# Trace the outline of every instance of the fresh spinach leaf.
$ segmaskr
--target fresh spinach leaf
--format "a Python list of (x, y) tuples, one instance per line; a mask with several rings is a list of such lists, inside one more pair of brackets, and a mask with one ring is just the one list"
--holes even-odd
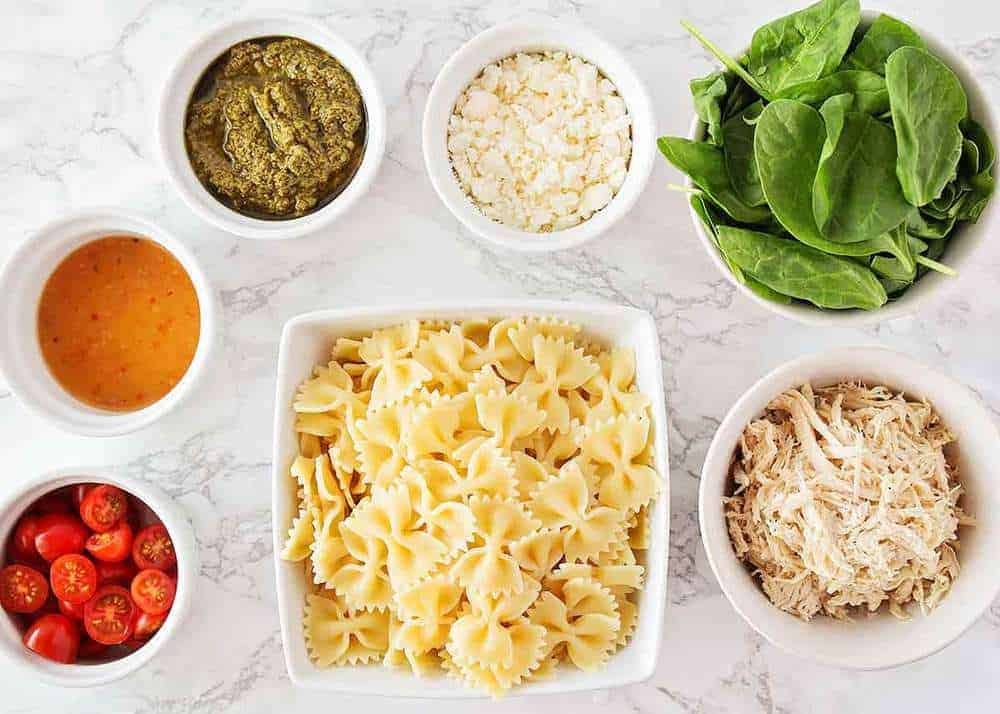
[(914, 251), (914, 245), (907, 235), (904, 223), (886, 234), (894, 247), (892, 257), (877, 255), (871, 260), (871, 267), (874, 272), (882, 277), (901, 282), (909, 283), (915, 280), (917, 271), (916, 255)]
[(724, 104), (722, 117), (724, 121), (743, 111), (744, 108), (760, 98), (752, 88), (743, 81), (733, 75), (730, 78), (734, 87), (727, 97)]
[(719, 240), (724, 252), (747, 273), (777, 292), (811, 302), (820, 307), (835, 309), (859, 308), (874, 309), (884, 304), (888, 298), (884, 288), (870, 269), (848, 258), (829, 255), (799, 242), (755, 231), (729, 226), (718, 226)]
[(712, 215), (711, 209), (705, 197), (700, 195), (693, 195), (690, 200), (691, 205), (711, 237), (713, 243), (723, 261), (738, 282), (746, 286), (756, 294), (765, 299), (782, 304), (788, 304), (792, 301), (790, 297), (777, 292), (747, 274), (725, 254), (718, 241), (717, 226), (716, 220)]
[(965, 195), (963, 203), (954, 215), (959, 220), (977, 222), (991, 197), (995, 189), (995, 179), (989, 171), (975, 175), (969, 181), (970, 191)]
[(840, 64), (850, 44), (860, 19), (860, 0), (822, 0), (810, 6), (764, 25), (754, 33), (748, 54), (747, 69), (765, 91), (762, 96), (776, 97), (783, 90), (794, 85), (819, 79), (835, 71)]
[(722, 128), (723, 136), (723, 148), (728, 172), (733, 188), (743, 201), (750, 206), (760, 206), (766, 203), (763, 193), (754, 156), (754, 138), (755, 126), (750, 123), (758, 118), (763, 108), (762, 100), (758, 100), (747, 107), (740, 113), (726, 121)]
[(715, 203), (734, 219), (742, 223), (755, 224), (767, 221), (772, 213), (766, 206), (755, 207), (747, 205), (734, 190), (726, 169), (724, 154), (722, 148), (708, 143), (691, 141), (680, 137), (660, 137), (657, 142), (660, 151), (673, 165), (688, 176)]
[(853, 69), (866, 70), (885, 76), (885, 64), (889, 56), (900, 47), (908, 46), (926, 49), (925, 41), (907, 24), (886, 14), (881, 14), (866, 31), (857, 45), (845, 58), (844, 66)]
[(974, 143), (977, 147), (979, 159), (978, 172), (982, 172), (991, 171), (995, 163), (996, 155), (995, 148), (993, 143), (985, 129), (977, 122), (969, 117), (966, 117), (961, 124), (963, 135), (966, 139)]
[(842, 70), (819, 79), (790, 86), (782, 90), (778, 97), (797, 100), (818, 108), (829, 98), (841, 94), (851, 94), (854, 98), (854, 107), (856, 111), (877, 116), (889, 111), (889, 99), (885, 79), (879, 74), (862, 70)]
[(909, 215), (907, 221), (907, 232), (912, 236), (927, 240), (939, 240), (948, 236), (954, 227), (956, 220), (955, 216), (948, 218), (940, 219), (926, 214), (921, 210), (916, 210)]
[(692, 95), (695, 111), (701, 121), (706, 124), (706, 131), (711, 142), (718, 145), (722, 145), (722, 104), (729, 92), (726, 79), (722, 72), (714, 72), (704, 77), (691, 80), (689, 87)]
[(837, 243), (824, 238), (817, 227), (813, 212), (812, 191), (813, 183), (826, 137), (825, 127), (819, 112), (804, 104), (790, 100), (777, 100), (766, 107), (757, 124), (755, 139), (755, 154), (766, 199), (777, 220), (797, 239), (809, 246), (830, 254), (852, 257), (863, 257), (882, 252), (892, 252), (892, 245), (885, 233), (872, 239), (851, 243)]
[(886, 63), (886, 80), (895, 130), (898, 154), (896, 173), (906, 199), (913, 205), (922, 206), (937, 198), (948, 183), (954, 178), (962, 150), (962, 135), (960, 124), (967, 114), (967, 97), (957, 76), (942, 62), (926, 51), (912, 47), (903, 47), (894, 51)]
[(684, 19), (679, 23), (704, 47), (716, 57), (724, 66), (728, 70), (740, 78), (757, 94), (766, 99), (770, 100), (771, 96), (763, 87), (743, 66), (740, 62), (734, 59), (706, 37), (696, 28)]
[(813, 212), (821, 234), (834, 243), (852, 243), (875, 238), (902, 223), (911, 211), (896, 179), (896, 142), (891, 128), (868, 115), (846, 110), (845, 95), (839, 95), (826, 101), (820, 111), (826, 126), (826, 138), (813, 186)]

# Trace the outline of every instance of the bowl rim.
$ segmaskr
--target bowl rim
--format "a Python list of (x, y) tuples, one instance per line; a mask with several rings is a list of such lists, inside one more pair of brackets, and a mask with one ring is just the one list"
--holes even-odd
[[(454, 51), (436, 75), (425, 104), (422, 121), (422, 147), (426, 171), (437, 195), (459, 222), (480, 238), (500, 248), (527, 253), (543, 253), (576, 248), (604, 234), (633, 208), (648, 182), (654, 164), (656, 123), (652, 102), (645, 82), (619, 49), (585, 26), (576, 22), (559, 22), (550, 19), (511, 20), (495, 25), (477, 34)], [(581, 224), (562, 230), (541, 234), (515, 229), (488, 219), (472, 203), (456, 183), (447, 150), (447, 121), (460, 93), (488, 64), (521, 52), (544, 49), (564, 50), (595, 65), (603, 74), (609, 65), (616, 69), (614, 82), (627, 107), (632, 123), (632, 152), (625, 181), (610, 203)], [(459, 83), (462, 88), (452, 96), (446, 84)], [(570, 50), (567, 45), (584, 45), (585, 51)], [(495, 44), (504, 44), (503, 52), (490, 51)], [(624, 98), (623, 85), (629, 86), (629, 99)], [(491, 58), (481, 63), (477, 58), (484, 54)], [(443, 112), (446, 118), (443, 126), (437, 120)]]
[[(373, 184), (385, 154), (387, 126), (386, 109), (377, 77), (364, 55), (350, 42), (320, 21), (304, 14), (279, 10), (264, 10), (244, 14), (216, 24), (200, 34), (183, 48), (172, 64), (160, 88), (155, 130), (161, 166), (168, 179), (189, 209), (203, 220), (219, 229), (241, 237), (264, 240), (284, 240), (315, 233), (329, 226), (357, 203)], [(314, 36), (306, 41), (319, 47), (335, 57), (351, 74), (361, 94), (366, 114), (366, 145), (362, 159), (354, 175), (340, 194), (323, 207), (297, 218), (268, 220), (246, 216), (224, 205), (203, 186), (191, 167), (184, 142), (183, 125), (193, 85), (183, 80), (192, 75), (195, 84), (210, 63), (238, 42), (271, 35), (298, 37), (297, 31)], [(202, 63), (198, 57), (204, 54), (212, 55), (208, 63)]]
[[(841, 310), (823, 309), (804, 302), (796, 302), (786, 305), (767, 300), (736, 279), (724, 261), (693, 207), (688, 202), (687, 209), (696, 233), (714, 265), (740, 293), (767, 311), (809, 326), (865, 327), (913, 314), (950, 292), (956, 290), (963, 269), (972, 264), (976, 255), (981, 253), (985, 242), (984, 238), (1000, 221), (1000, 201), (991, 200), (977, 223), (968, 225), (963, 228), (977, 227), (980, 234), (963, 254), (955, 255), (953, 250), (949, 265), (960, 273), (953, 278), (935, 273), (923, 276), (918, 283), (925, 284), (925, 289), (914, 292), (911, 287), (900, 300), (891, 300), (878, 309), (867, 311), (859, 309)], [(976, 120), (993, 136), (997, 136), (998, 125), (988, 95), (978, 80), (969, 62), (935, 34), (906, 18), (905, 22), (927, 42), (932, 53), (936, 56), (958, 75), (966, 93), (975, 104)], [(901, 19), (899, 14), (873, 8), (862, 9), (859, 28), (867, 26), (882, 14)], [(690, 123), (687, 138), (693, 141), (702, 141), (705, 135), (705, 128), (696, 113)], [(695, 188), (692, 180), (685, 174), (683, 184), (688, 189)], [(971, 240), (966, 236), (959, 236), (965, 240)]]
[[(106, 235), (121, 233), (136, 233), (160, 245), (178, 260), (192, 281), (199, 303), (200, 330), (196, 350), (185, 373), (173, 388), (152, 405), (130, 412), (114, 412), (96, 409), (75, 400), (56, 383), (58, 388), (71, 399), (73, 417), (86, 415), (87, 419), (77, 419), (56, 414), (24, 387), (20, 368), (12, 368), (10, 364), (19, 361), (16, 339), (9, 338), (0, 342), (0, 371), (9, 390), (29, 411), (66, 432), (95, 437), (117, 436), (142, 429), (170, 413), (189, 399), (206, 374), (214, 352), (218, 319), (218, 306), (214, 288), (194, 253), (170, 231), (138, 213), (113, 207), (95, 207), (70, 212), (39, 227), (17, 246), (0, 271), (0, 291), (14, 281), (23, 262), (46, 241), (70, 241), (60, 233), (76, 231), (78, 237), (88, 230), (97, 230)], [(53, 380), (43, 361), (36, 364), (25, 365), (23, 369), (44, 372)], [(85, 243), (79, 243), (61, 251), (61, 260)], [(44, 284), (50, 274), (31, 282)], [(98, 228), (84, 229), (89, 224), (97, 224)]]
[[(652, 362), (662, 367), (661, 353), (655, 321), (650, 313), (640, 308), (607, 303), (540, 299), (476, 299), (462, 302), (451, 300), (353, 308), (321, 309), (298, 314), (288, 319), (283, 326), (279, 346), (272, 431), (271, 517), (277, 603), (286, 671), (293, 684), (300, 687), (349, 694), (374, 695), (386, 698), (449, 699), (457, 700), (488, 699), (490, 695), (469, 688), (421, 693), (372, 690), (361, 682), (351, 686), (328, 686), (304, 679), (288, 644), (297, 623), (293, 610), (301, 607), (289, 602), (283, 566), (302, 566), (279, 559), (289, 524), (281, 522), (278, 505), (286, 500), (283, 482), (289, 477), (284, 459), (282, 430), (287, 424), (290, 400), (298, 383), (290, 375), (288, 351), (294, 330), (303, 325), (323, 323), (329, 325), (346, 320), (376, 320), (388, 326), (410, 319), (434, 319), (459, 320), (477, 316), (543, 315), (578, 321), (586, 332), (587, 322), (571, 314), (630, 315), (652, 338), (647, 347)], [(668, 572), (671, 503), (667, 397), (664, 389), (662, 368), (650, 371), (650, 379), (656, 386), (652, 401), (652, 421), (654, 428), (654, 451), (663, 483), (652, 519), (660, 512), (665, 525), (661, 534), (663, 559), (646, 562), (643, 607), (652, 610), (652, 648), (645, 667), (637, 668), (614, 682), (524, 690), (508, 690), (507, 698), (585, 691), (642, 683), (654, 675), (661, 650), (669, 591)], [(336, 328), (330, 326), (332, 337)]]
[[(71, 688), (83, 688), (103, 685), (125, 677), (148, 664), (174, 636), (191, 610), (198, 576), (200, 558), (192, 528), (178, 504), (153, 483), (113, 473), (106, 467), (61, 467), (32, 477), (5, 495), (0, 503), (0, 521), (8, 521), (12, 529), (28, 507), (38, 498), (59, 488), (78, 483), (105, 483), (114, 485), (143, 501), (166, 528), (174, 544), (177, 557), (177, 586), (173, 605), (161, 628), (140, 648), (122, 658), (99, 664), (61, 664), (47, 661), (27, 651), (21, 643), (21, 632), (5, 613), (0, 625), (0, 655), (14, 666), (48, 684)], [(0, 530), (0, 543), (5, 540), (9, 532)], [(23, 506), (16, 514), (10, 510), (23, 502)], [(13, 631), (17, 636), (13, 638), (7, 636)]]
[[(1000, 592), (1000, 569), (994, 576), (992, 586), (981, 596), (979, 605), (968, 608), (957, 624), (935, 638), (928, 646), (901, 657), (887, 657), (879, 654), (872, 660), (860, 663), (831, 656), (789, 643), (776, 631), (753, 619), (742, 605), (744, 599), (730, 587), (731, 580), (722, 575), (720, 559), (732, 554), (728, 531), (723, 534), (726, 552), (720, 552), (713, 544), (716, 539), (708, 532), (717, 530), (719, 503), (710, 502), (709, 483), (716, 483), (719, 478), (728, 479), (729, 466), (736, 441), (723, 443), (721, 435), (733, 427), (745, 425), (754, 415), (747, 416), (743, 413), (766, 392), (771, 399), (780, 392), (782, 384), (794, 375), (801, 377), (822, 369), (829, 361), (844, 365), (845, 377), (851, 373), (851, 365), (870, 360), (877, 364), (889, 357), (898, 364), (892, 371), (929, 374), (939, 382), (940, 391), (946, 390), (965, 400), (969, 408), (975, 410), (976, 420), (991, 427), (995, 440), (1000, 448), (1000, 428), (977, 396), (963, 384), (939, 370), (896, 350), (879, 345), (859, 344), (822, 352), (814, 352), (785, 361), (758, 378), (742, 393), (719, 424), (707, 450), (700, 477), (698, 500), (698, 517), (701, 528), (701, 542), (713, 574), (730, 605), (751, 628), (771, 644), (788, 653), (820, 664), (853, 671), (875, 671), (895, 668), (921, 660), (940, 651), (957, 640), (975, 623)], [(759, 593), (760, 587), (747, 571), (746, 577)]]

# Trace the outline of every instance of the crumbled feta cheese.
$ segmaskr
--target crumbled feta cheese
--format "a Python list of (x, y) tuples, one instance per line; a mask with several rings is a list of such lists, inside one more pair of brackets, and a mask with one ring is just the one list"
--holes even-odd
[(489, 218), (511, 227), (533, 232), (550, 232), (578, 225), (609, 204), (625, 180), (632, 148), (630, 119), (625, 104), (613, 84), (590, 63), (559, 50), (540, 53), (521, 53), (486, 67), (459, 97), (448, 125), (447, 147), (456, 178), (472, 202)]

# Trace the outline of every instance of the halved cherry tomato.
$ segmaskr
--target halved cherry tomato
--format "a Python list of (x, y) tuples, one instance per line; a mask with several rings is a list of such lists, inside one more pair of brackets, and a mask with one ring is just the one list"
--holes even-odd
[(148, 639), (159, 630), (166, 618), (168, 613), (163, 613), (158, 615), (150, 614), (146, 612), (140, 612), (137, 618), (134, 630), (133, 637), (140, 640)]
[(58, 600), (58, 609), (60, 613), (70, 618), (78, 621), (83, 619), (84, 603), (74, 603), (63, 600)]
[(97, 642), (110, 645), (122, 643), (131, 636), (136, 616), (136, 608), (127, 590), (117, 585), (108, 585), (100, 588), (92, 599), (86, 603), (84, 611), (84, 626), (88, 635)]
[(50, 578), (52, 591), (58, 599), (77, 604), (84, 603), (94, 596), (97, 589), (98, 577), (96, 568), (91, 560), (81, 554), (69, 554), (58, 557), (52, 564), (50, 568)]
[(94, 488), (94, 484), (83, 483), (81, 484), (76, 484), (70, 487), (71, 499), (75, 507), (79, 509), (86, 495)]
[(88, 527), (97, 532), (105, 532), (111, 530), (125, 515), (128, 508), (128, 500), (126, 494), (119, 488), (106, 484), (101, 484), (89, 491), (80, 506), (80, 513), (81, 517)]
[(38, 517), (28, 514), (21, 518), (16, 527), (11, 542), (11, 558), (31, 561), (39, 557), (34, 542), (38, 529)]
[(18, 613), (32, 613), (41, 609), (45, 604), (49, 594), (49, 586), (43, 574), (32, 568), (24, 565), (16, 564), (5, 567), (0, 573), (0, 605), (6, 611)]
[(23, 641), (24, 645), (29, 649), (48, 659), (58, 662), (68, 664), (75, 662), (78, 655), (80, 640), (80, 632), (78, 626), (66, 616), (59, 614), (46, 614), (35, 620), (24, 634)]
[(168, 569), (176, 564), (176, 557), (170, 537), (165, 527), (161, 524), (156, 524), (141, 530), (134, 538), (132, 552), (134, 561), (138, 568), (142, 569), (153, 568), (163, 570)]
[(43, 515), (53, 513), (68, 513), (72, 511), (71, 503), (67, 493), (61, 490), (57, 490), (48, 493), (41, 497), (32, 505), (32, 509), (38, 513)]
[(153, 615), (165, 614), (172, 606), (176, 590), (175, 584), (172, 578), (160, 570), (151, 568), (140, 571), (132, 581), (130, 590), (134, 603), (144, 612)]
[(133, 542), (133, 534), (132, 529), (126, 521), (122, 520), (112, 530), (102, 533), (94, 533), (86, 541), (85, 548), (97, 560), (108, 562), (121, 562), (130, 556)]
[(50, 513), (39, 517), (37, 524), (38, 530), (35, 539), (35, 546), (38, 553), (44, 560), (51, 562), (62, 555), (70, 553), (81, 553), (84, 549), (85, 542), (89, 534), (87, 529), (77, 516), (65, 513)]
[(108, 648), (109, 646), (98, 642), (85, 635), (81, 637), (78, 654), (79, 658), (84, 659), (95, 659), (101, 656)]
[(128, 585), (137, 572), (137, 567), (129, 560), (116, 563), (109, 563), (101, 561), (97, 561), (95, 565), (97, 569), (99, 585), (113, 584)]

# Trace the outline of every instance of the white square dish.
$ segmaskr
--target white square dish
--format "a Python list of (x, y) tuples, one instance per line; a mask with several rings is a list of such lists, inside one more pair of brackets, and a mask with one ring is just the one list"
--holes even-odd
[(287, 471), (298, 451), (292, 404), (298, 385), (310, 376), (314, 365), (328, 361), (332, 346), (337, 337), (357, 337), (410, 319), (459, 320), (475, 317), (550, 316), (581, 324), (584, 335), (610, 345), (630, 347), (636, 352), (636, 388), (651, 398), (655, 466), (662, 476), (664, 488), (651, 509), (651, 533), (645, 587), (639, 597), (638, 624), (630, 644), (612, 657), (605, 668), (593, 673), (561, 668), (553, 678), (515, 688), (510, 695), (549, 694), (617, 687), (642, 681), (653, 675), (661, 639), (666, 596), (669, 526), (669, 470), (666, 414), (658, 334), (652, 317), (642, 310), (612, 305), (529, 300), (513, 300), (316, 311), (297, 316), (285, 324), (280, 341), (275, 409), (272, 489), (272, 520), (278, 605), (286, 664), (291, 680), (298, 686), (346, 693), (406, 697), (443, 698), (480, 698), (486, 696), (444, 676), (418, 678), (407, 671), (372, 665), (357, 667), (317, 668), (308, 657), (303, 635), (303, 605), (310, 586), (302, 563), (283, 562), (278, 555), (297, 506), (296, 488)]

